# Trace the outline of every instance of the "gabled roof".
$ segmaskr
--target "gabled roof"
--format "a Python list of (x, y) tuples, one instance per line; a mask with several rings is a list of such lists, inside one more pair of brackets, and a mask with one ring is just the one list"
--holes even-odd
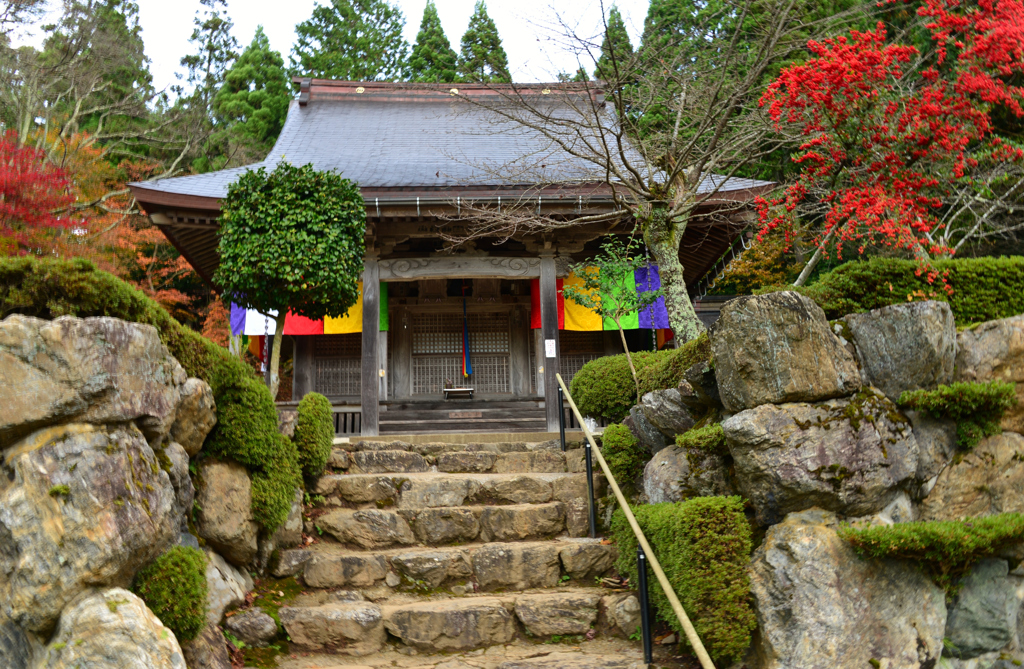
[[(365, 195), (381, 197), (417, 192), (494, 189), (526, 190), (539, 184), (600, 183), (599, 168), (566, 152), (538, 132), (499, 117), (485, 106), (470, 104), (464, 99), (495, 95), (493, 85), (451, 85), (303, 80), (299, 99), (292, 102), (283, 131), (266, 159), (255, 165), (204, 174), (129, 184), (142, 203), (171, 204), (180, 197), (201, 205), (200, 198), (210, 205), (226, 195), (228, 186), (247, 169), (265, 166), (271, 169), (282, 159), (297, 165), (312, 163), (318, 170), (333, 170), (359, 184)], [(570, 84), (542, 84), (516, 87), (516, 94), (550, 96), (552, 110), (569, 107), (559, 99), (569, 95), (585, 101), (588, 94), (600, 105), (600, 92)], [(758, 181), (732, 178), (723, 190), (738, 191), (769, 185)], [(708, 179), (705, 193), (714, 188)]]

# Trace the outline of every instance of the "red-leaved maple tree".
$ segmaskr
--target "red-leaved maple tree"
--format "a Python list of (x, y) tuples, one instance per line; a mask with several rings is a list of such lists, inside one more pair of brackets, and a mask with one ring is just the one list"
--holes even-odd
[(69, 179), (64, 171), (47, 162), (43, 153), (29, 146), (19, 146), (16, 133), (9, 131), (0, 140), (0, 236), (12, 250), (24, 239), (29, 231), (40, 228), (71, 227), (75, 225), (75, 220), (68, 216), (59, 216), (75, 200)]
[(815, 58), (783, 70), (761, 99), (778, 131), (797, 131), (804, 139), (794, 160), (803, 167), (798, 179), (776, 198), (758, 200), (762, 237), (776, 230), (788, 237), (795, 228), (789, 224), (798, 214), (820, 222), (816, 252), (796, 282), (802, 284), (823, 254), (851, 243), (862, 253), (872, 243), (910, 251), (924, 262), (934, 255), (950, 255), (953, 249), (936, 242), (930, 233), (944, 224), (938, 214), (951, 182), (970, 178), (980, 155), (991, 161), (1016, 161), (1024, 158), (1024, 150), (994, 137), (990, 109), (999, 104), (1018, 116), (1024, 115), (1024, 88), (1007, 83), (1011, 76), (1024, 74), (1024, 3), (1020, 0), (982, 0), (969, 6), (956, 0), (925, 0), (917, 13), (926, 19), (937, 48), (923, 68), (921, 54), (912, 46), (886, 43), (886, 32), (881, 22), (875, 30), (808, 44)]

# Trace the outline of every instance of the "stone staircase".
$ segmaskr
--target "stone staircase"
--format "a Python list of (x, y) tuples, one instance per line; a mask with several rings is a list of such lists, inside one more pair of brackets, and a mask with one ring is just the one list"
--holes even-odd
[[(316, 538), (309, 546), (279, 551), (271, 567), (276, 577), (295, 576), (308, 589), (278, 613), (296, 654), (279, 665), (293, 668), (394, 666), (448, 669), (608, 668), (642, 667), (642, 652), (628, 637), (639, 623), (639, 607), (633, 594), (600, 588), (599, 579), (613, 569), (616, 547), (587, 538), (587, 487), (582, 448), (562, 453), (557, 443), (411, 443), (367, 440), (336, 446), (327, 472), (310, 491), (317, 504), (305, 519), (305, 533)], [(598, 496), (605, 494), (605, 480), (595, 475)]]

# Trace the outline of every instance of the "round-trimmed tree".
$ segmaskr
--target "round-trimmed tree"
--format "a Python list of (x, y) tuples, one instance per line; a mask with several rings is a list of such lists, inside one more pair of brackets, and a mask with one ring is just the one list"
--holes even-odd
[(220, 250), (220, 265), (214, 277), (227, 299), (245, 308), (267, 315), (278, 314), (270, 362), (271, 394), (277, 396), (281, 338), (287, 311), (312, 319), (343, 316), (358, 299), (358, 282), (363, 268), (365, 221), (364, 202), (356, 184), (333, 172), (316, 170), (311, 164), (299, 167), (282, 161), (271, 173), (265, 167), (247, 171), (230, 187), (222, 205)]

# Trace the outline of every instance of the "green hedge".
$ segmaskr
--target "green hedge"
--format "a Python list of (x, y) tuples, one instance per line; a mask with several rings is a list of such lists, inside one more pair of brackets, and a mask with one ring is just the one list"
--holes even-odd
[[(575, 374), (570, 384), (570, 392), (580, 411), (584, 416), (601, 417), (613, 422), (620, 422), (637, 402), (636, 387), (624, 353), (619, 355), (602, 357), (587, 363)], [(632, 354), (633, 363), (637, 370), (639, 376), (644, 369), (664, 353), (641, 351)]]
[[(750, 562), (751, 529), (743, 511), (743, 500), (739, 497), (700, 497), (686, 501), (634, 507), (633, 513), (709, 654), (724, 666), (730, 661), (739, 659), (750, 644), (751, 633), (756, 625), (751, 599), (747, 569)], [(637, 541), (621, 510), (616, 510), (612, 520), (612, 533), (619, 552), (617, 567), (620, 574), (628, 576), (633, 584), (637, 583), (636, 552)], [(685, 639), (682, 629), (654, 576), (650, 573), (651, 596), (659, 616)]]
[(172, 631), (180, 643), (195, 639), (205, 626), (207, 602), (206, 558), (201, 550), (184, 546), (175, 546), (137, 573), (132, 589), (165, 626)]
[(912, 560), (921, 564), (929, 571), (939, 586), (947, 590), (980, 559), (995, 555), (1008, 544), (1024, 541), (1024, 514), (1006, 513), (982, 518), (973, 518), (957, 521), (936, 521), (901, 523), (890, 526), (879, 526), (860, 529), (844, 526), (839, 529), (839, 536), (848, 541), (860, 556), (866, 558), (898, 558)]
[(614, 424), (605, 428), (602, 435), (601, 452), (618, 484), (626, 489), (631, 491), (634, 487), (634, 482), (642, 476), (644, 468), (650, 458), (650, 454), (638, 441), (627, 427), (621, 424)]
[[(957, 325), (961, 327), (1024, 313), (1024, 257), (989, 258), (938, 260), (932, 264), (940, 273), (945, 273), (947, 283), (953, 290), (952, 294), (947, 294), (940, 280), (930, 284), (925, 276), (917, 276), (920, 265), (915, 261), (887, 258), (848, 262), (823, 275), (813, 284), (796, 289), (816, 301), (823, 309), (830, 320), (852, 313), (863, 312), (893, 304), (907, 302), (910, 295), (914, 300), (933, 299), (949, 302)], [(775, 286), (758, 292), (793, 290), (793, 287)]]
[(989, 383), (959, 382), (948, 385), (941, 385), (935, 390), (904, 391), (899, 398), (900, 406), (921, 410), (935, 418), (950, 418), (957, 423), (958, 446), (965, 450), (974, 448), (983, 438), (1001, 433), (1000, 422), (1005, 411), (1017, 403), (1014, 384), (994, 381)]
[(706, 332), (695, 339), (685, 343), (677, 349), (671, 349), (660, 352), (655, 358), (653, 362), (638, 373), (641, 395), (656, 390), (677, 387), (684, 378), (685, 371), (698, 362), (707, 361), (712, 358), (710, 340)]
[(50, 319), (66, 315), (82, 317), (106, 316), (155, 326), (163, 342), (188, 373), (209, 383), (216, 401), (218, 422), (204, 445), (204, 452), (234, 458), (247, 466), (255, 479), (263, 480), (262, 489), (275, 491), (273, 495), (258, 502), (254, 493), (253, 507), (265, 531), (272, 532), (285, 520), (290, 510), (294, 489), (301, 481), (294, 468), (277, 466), (282, 462), (295, 462), (297, 458), (291, 441), (279, 439), (276, 410), (268, 389), (260, 382), (251, 368), (226, 350), (177, 322), (156, 302), (111, 274), (97, 270), (93, 264), (84, 261), (23, 258), (0, 258), (0, 318), (16, 313)]
[(303, 473), (308, 477), (317, 477), (322, 474), (332, 451), (334, 434), (332, 405), (326, 397), (317, 393), (308, 393), (300, 401), (297, 408), (298, 415), (293, 440), (297, 447), (299, 460)]

